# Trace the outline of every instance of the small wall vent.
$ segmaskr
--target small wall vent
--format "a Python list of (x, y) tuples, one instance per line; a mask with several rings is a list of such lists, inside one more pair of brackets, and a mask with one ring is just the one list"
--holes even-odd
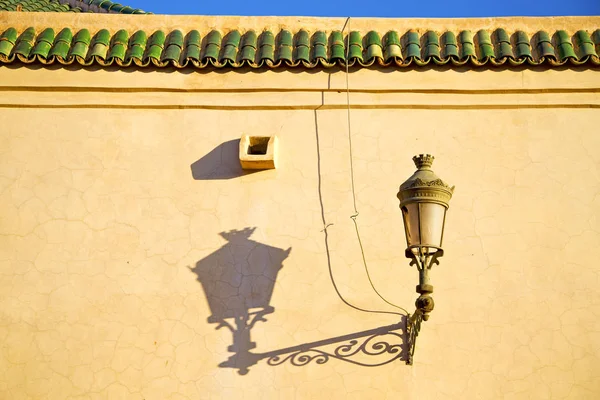
[(276, 136), (264, 136), (242, 135), (239, 146), (239, 155), (240, 163), (243, 169), (259, 170), (266, 169), (273, 169), (277, 168), (277, 142), (278, 140)]

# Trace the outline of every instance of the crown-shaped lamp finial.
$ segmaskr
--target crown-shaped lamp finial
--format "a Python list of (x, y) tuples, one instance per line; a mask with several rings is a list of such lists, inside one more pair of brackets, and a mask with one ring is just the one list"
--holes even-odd
[(435, 158), (433, 155), (427, 154), (421, 154), (413, 157), (413, 160), (417, 168), (421, 170), (422, 169), (430, 169)]

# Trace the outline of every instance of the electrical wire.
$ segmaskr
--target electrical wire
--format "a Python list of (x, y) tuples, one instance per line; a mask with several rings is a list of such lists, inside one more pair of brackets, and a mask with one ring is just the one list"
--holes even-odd
[(409, 313), (407, 310), (387, 300), (376, 288), (370, 275), (363, 245), (357, 220), (359, 213), (357, 206), (353, 158), (351, 119), (350, 90), (349, 89), (349, 60), (350, 38), (350, 21), (351, 17), (347, 17), (347, 18), (342, 29), (342, 36), (347, 27), (348, 33), (346, 39), (345, 59), (346, 59), (345, 71), (347, 110), (348, 136), (351, 183), (351, 187), (353, 200), (354, 214), (350, 217), (354, 224), (359, 245), (366, 274), (373, 291), (387, 304), (403, 311), (408, 315)]

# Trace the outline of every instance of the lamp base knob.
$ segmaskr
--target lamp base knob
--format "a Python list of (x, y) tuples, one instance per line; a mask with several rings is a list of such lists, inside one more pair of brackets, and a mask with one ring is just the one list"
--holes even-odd
[(415, 303), (416, 308), (423, 313), (423, 320), (427, 321), (429, 318), (429, 314), (434, 308), (434, 301), (432, 297), (428, 294), (422, 294), (418, 298)]

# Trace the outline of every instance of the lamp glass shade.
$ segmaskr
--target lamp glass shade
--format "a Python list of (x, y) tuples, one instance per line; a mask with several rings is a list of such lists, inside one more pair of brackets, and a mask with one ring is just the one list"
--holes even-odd
[(421, 247), (423, 254), (432, 254), (438, 251), (442, 246), (443, 234), (446, 212), (446, 207), (437, 203), (412, 203), (402, 206), (402, 211), (408, 248), (416, 255), (419, 251), (418, 247)]

